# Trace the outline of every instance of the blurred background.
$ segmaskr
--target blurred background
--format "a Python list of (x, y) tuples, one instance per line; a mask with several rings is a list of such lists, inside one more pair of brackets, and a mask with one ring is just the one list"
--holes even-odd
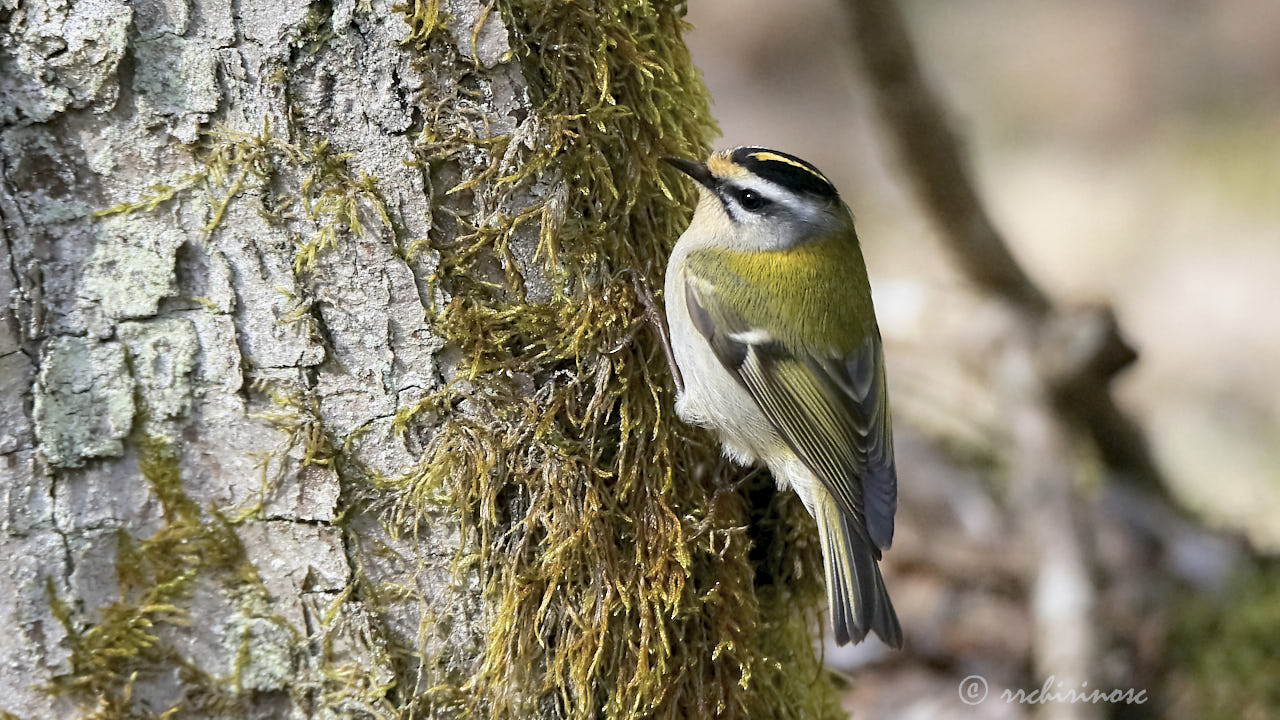
[[(1102, 680), (1146, 686), (1156, 700), (1141, 708), (1102, 708), (1099, 717), (1276, 717), (1280, 715), (1280, 578), (1269, 559), (1280, 552), (1280, 4), (1272, 0), (1228, 0), (1200, 3), (1149, 0), (911, 1), (901, 4), (924, 71), (949, 110), (987, 208), (1026, 270), (1062, 306), (1109, 301), (1141, 359), (1115, 381), (1117, 401), (1142, 425), (1184, 516), (1172, 520), (1185, 544), (1154, 557), (1126, 518), (1109, 530), (1099, 491), (1106, 474), (1082, 482), (1098, 575)], [(998, 386), (999, 314), (961, 278), (900, 173), (848, 43), (842, 5), (834, 0), (707, 0), (690, 4), (688, 43), (712, 96), (724, 146), (757, 143), (813, 160), (837, 184), (857, 217), (886, 343), (898, 434), (902, 501), (899, 532), (885, 569), (912, 648), (900, 658), (865, 649), (828, 653), (831, 665), (853, 671), (849, 707), (859, 717), (1030, 717), (1044, 710), (992, 700), (966, 707), (956, 695), (956, 682), (972, 672), (990, 673), (991, 686), (1036, 688), (1027, 588), (1001, 487), (1010, 423)]]

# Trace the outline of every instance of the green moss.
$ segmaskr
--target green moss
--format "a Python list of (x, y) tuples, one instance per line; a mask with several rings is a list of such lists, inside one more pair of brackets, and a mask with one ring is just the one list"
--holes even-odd
[(1280, 686), (1276, 681), (1276, 672), (1280, 665), (1280, 566), (1271, 563), (1239, 578), (1230, 594), (1222, 598), (1193, 597), (1183, 602), (1175, 615), (1169, 640), (1169, 680), (1164, 691), (1172, 706), (1170, 717), (1212, 720), (1241, 718), (1255, 720), (1280, 716)]
[(200, 712), (226, 713), (247, 709), (248, 698), (239, 694), (241, 666), (237, 664), (229, 677), (217, 677), (198, 667), (166, 641), (165, 627), (185, 626), (193, 622), (185, 606), (200, 575), (216, 576), (241, 610), (265, 623), (279, 623), (278, 619), (264, 618), (255, 611), (265, 608), (265, 590), (231, 523), (217, 512), (203, 513), (183, 492), (176, 450), (170, 442), (161, 438), (137, 437), (139, 472), (162, 507), (163, 526), (147, 539), (137, 539), (122, 530), (118, 532), (115, 567), (119, 599), (79, 618), (68, 603), (57, 596), (51, 579), (47, 584), (51, 611), (67, 632), (72, 674), (57, 678), (47, 690), (79, 700), (86, 718), (132, 718), (153, 716), (134, 703), (134, 686), (177, 670), (183, 684), (165, 713)]
[(376, 179), (364, 173), (353, 175), (346, 165), (351, 153), (336, 153), (323, 139), (304, 146), (290, 143), (274, 135), (266, 122), (258, 135), (219, 130), (204, 132), (192, 149), (201, 170), (187, 174), (174, 183), (153, 183), (138, 198), (93, 213), (94, 217), (153, 211), (163, 204), (176, 199), (200, 198), (207, 203), (207, 217), (203, 229), (207, 234), (217, 228), (231, 203), (247, 189), (261, 190), (266, 195), (261, 213), (277, 224), (300, 219), (314, 229), (305, 237), (295, 237), (294, 271), (299, 273), (311, 271), (319, 254), (335, 247), (340, 235), (362, 235), (367, 231), (360, 215), (366, 212), (386, 227), (391, 225), (384, 201), (376, 189)]
[(296, 447), (301, 451), (300, 466), (327, 466), (332, 464), (338, 454), (330, 437), (319, 418), (319, 407), (314, 397), (300, 391), (279, 389), (267, 382), (257, 381), (253, 384), (254, 389), (267, 397), (272, 409), (254, 413), (252, 417), (265, 420), (284, 436), (282, 442), (270, 455), (280, 458), (288, 457)]
[(118, 214), (128, 214), (136, 211), (151, 212), (163, 204), (194, 188), (202, 182), (205, 176), (199, 172), (185, 175), (174, 184), (159, 182), (153, 183), (146, 188), (138, 199), (120, 203), (111, 207), (93, 212), (93, 217), (100, 217)]
[(394, 5), (393, 10), (404, 13), (407, 21), (410, 26), (410, 30), (405, 41), (413, 43), (420, 48), (424, 47), (434, 31), (444, 25), (439, 0), (412, 0), (407, 3)]

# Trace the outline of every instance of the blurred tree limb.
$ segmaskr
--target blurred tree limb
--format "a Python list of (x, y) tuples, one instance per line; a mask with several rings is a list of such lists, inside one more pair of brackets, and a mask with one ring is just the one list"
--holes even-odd
[[(1054, 302), (1018, 263), (984, 207), (942, 103), (926, 82), (898, 5), (892, 0), (844, 0), (853, 49), (903, 173), (963, 273), (981, 290), (999, 299), (1018, 319), (998, 358), (1001, 405), (1009, 414), (1013, 442), (1008, 454), (1011, 483), (1004, 501), (1013, 520), (1009, 541), (1031, 550), (1033, 562), (1028, 574), (1034, 676), (1097, 687), (1101, 680), (1167, 694), (1171, 688), (1164, 680), (1165, 620), (1152, 608), (1168, 608), (1173, 589), (1187, 585), (1202, 592), (1221, 590), (1250, 553), (1240, 539), (1205, 530), (1174, 501), (1140, 427), (1116, 405), (1109, 381), (1137, 359), (1109, 306), (1065, 306)], [(1079, 490), (1083, 460), (1077, 436), (1088, 438), (1116, 481), (1087, 499)], [(1034, 710), (1039, 720), (1090, 720), (1127, 713), (1087, 703), (1047, 703)], [(1128, 654), (1131, 665), (1124, 670), (1112, 663)], [(1216, 625), (1202, 634), (1218, 641), (1221, 631)], [(1223, 644), (1251, 652), (1246, 642)], [(1248, 678), (1247, 666), (1229, 675)], [(1216, 692), (1222, 681), (1209, 681), (1210, 692)], [(1233, 604), (1224, 617), (1240, 617)], [(1221, 667), (1222, 655), (1208, 662)]]
[(947, 125), (945, 108), (926, 83), (899, 10), (891, 0), (845, 0), (853, 48), (874, 96), (888, 136), (916, 195), (965, 274), (980, 288), (1001, 298), (1019, 311), (1033, 333), (1042, 379), (1059, 412), (1093, 440), (1102, 458), (1114, 473), (1167, 498), (1167, 488), (1141, 429), (1117, 407), (1109, 391), (1109, 380), (1138, 357), (1124, 338), (1109, 306), (1059, 309), (1020, 266), (983, 206), (961, 152), (960, 141)]
[[(1074, 484), (1079, 475), (1078, 461), (1071, 449), (1071, 425), (1092, 437), (1103, 460), (1116, 472), (1160, 493), (1165, 488), (1139, 428), (1116, 407), (1109, 391), (1109, 379), (1136, 359), (1136, 354), (1123, 338), (1109, 307), (1060, 310), (1018, 264), (983, 206), (961, 153), (960, 144), (948, 125), (942, 104), (926, 83), (899, 10), (891, 0), (845, 0), (854, 49), (900, 163), (919, 200), (965, 274), (980, 288), (1012, 306), (1023, 322), (1005, 358), (1005, 391), (1015, 414), (1010, 505), (1034, 542), (1037, 560), (1032, 578), (1035, 634), (1035, 669), (1038, 676), (1082, 683), (1095, 680), (1102, 641), (1097, 616), (1098, 591), (1091, 578), (1094, 559)], [(1101, 715), (1093, 705), (1059, 704), (1041, 707), (1040, 717), (1067, 720), (1093, 720)]]

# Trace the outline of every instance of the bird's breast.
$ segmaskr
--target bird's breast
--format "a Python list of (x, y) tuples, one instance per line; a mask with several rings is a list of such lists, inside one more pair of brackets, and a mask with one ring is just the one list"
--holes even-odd
[(719, 361), (706, 338), (695, 327), (686, 303), (683, 274), (678, 270), (677, 258), (674, 254), (668, 270), (664, 291), (673, 352), (685, 384), (684, 394), (677, 398), (676, 411), (684, 422), (709, 428), (717, 432), (724, 446), (725, 455), (734, 461), (745, 464), (767, 459), (784, 447), (784, 443), (744, 386)]

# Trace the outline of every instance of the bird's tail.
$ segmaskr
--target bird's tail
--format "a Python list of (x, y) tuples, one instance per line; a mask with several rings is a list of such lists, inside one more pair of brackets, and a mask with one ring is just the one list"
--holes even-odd
[(873, 631), (886, 645), (900, 649), (903, 641), (901, 628), (887, 592), (877, 561), (879, 554), (855, 518), (846, 516), (837, 505), (834, 499), (824, 494), (818, 500), (815, 514), (824, 558), (829, 606), (837, 644), (842, 645), (863, 640), (869, 631)]

